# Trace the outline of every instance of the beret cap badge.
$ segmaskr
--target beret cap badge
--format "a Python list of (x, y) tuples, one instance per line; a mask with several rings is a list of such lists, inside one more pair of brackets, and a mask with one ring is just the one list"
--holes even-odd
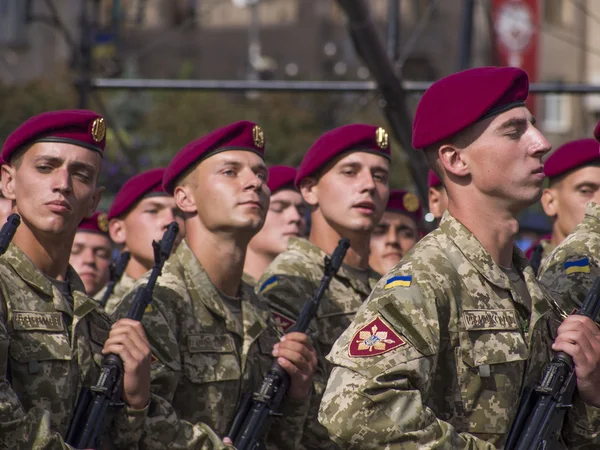
[(104, 138), (106, 134), (106, 126), (103, 118), (96, 118), (93, 122), (91, 128), (91, 135), (95, 142), (101, 142)]
[(97, 221), (99, 229), (103, 232), (106, 233), (108, 232), (108, 220), (107, 215), (106, 213), (102, 213), (98, 215)]
[(264, 147), (265, 140), (263, 131), (260, 126), (256, 125), (253, 127), (252, 134), (255, 146), (261, 149)]
[(389, 145), (389, 141), (388, 134), (385, 130), (384, 128), (380, 127), (376, 129), (376, 141), (378, 145), (381, 149), (387, 149)]
[(403, 200), (403, 205), (405, 209), (409, 212), (414, 212), (418, 210), (420, 206), (420, 202), (418, 198), (415, 194), (409, 192), (404, 195)]

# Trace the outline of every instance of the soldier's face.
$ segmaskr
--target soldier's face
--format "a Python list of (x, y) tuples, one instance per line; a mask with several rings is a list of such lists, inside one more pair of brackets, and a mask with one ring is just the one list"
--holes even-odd
[(534, 125), (534, 119), (525, 106), (511, 109), (490, 119), (474, 125), (475, 140), (462, 151), (462, 159), (467, 166), (473, 185), (487, 201), (502, 204), (504, 208), (517, 212), (539, 200), (544, 179), (542, 157), (550, 150), (551, 146), (542, 134)]
[(250, 240), (263, 226), (269, 205), (270, 192), (266, 183), (268, 172), (267, 168), (262, 158), (253, 152), (240, 150), (232, 150), (218, 153), (201, 162), (192, 174), (193, 178), (192, 183), (194, 202), (194, 207), (203, 226), (210, 232), (244, 232)]
[(286, 250), (288, 241), (290, 237), (295, 237), (304, 236), (306, 230), (305, 215), (306, 206), (299, 192), (289, 189), (284, 189), (278, 191), (271, 196), (270, 204), (264, 225), (260, 231), (253, 237), (249, 244), (249, 248), (258, 253), (262, 253), (274, 258), (278, 254)]
[(48, 234), (74, 233), (80, 221), (85, 217), (92, 215), (100, 200), (102, 189), (96, 185), (101, 163), (101, 156), (96, 152), (74, 145), (63, 143), (44, 143), (35, 143), (16, 161), (12, 161), (10, 165), (2, 167), (2, 186), (4, 197), (16, 201), (16, 208), (29, 228)]
[(542, 201), (546, 214), (556, 219), (555, 224), (562, 236), (566, 236), (572, 232), (575, 228), (584, 218), (586, 206), (589, 201), (600, 203), (600, 166), (588, 166), (575, 170), (568, 174), (561, 180), (553, 185), (544, 192), (544, 197)]
[(73, 267), (83, 281), (87, 294), (93, 296), (101, 290), (109, 281), (112, 244), (108, 237), (99, 233), (79, 231), (75, 236), (72, 248), (69, 262)]
[(381, 220), (371, 234), (369, 264), (374, 270), (383, 275), (393, 268), (416, 243), (419, 237), (418, 228), (416, 222), (407, 215), (390, 211), (386, 211)]
[(180, 229), (175, 246), (184, 238), (185, 228), (182, 213), (177, 206), (173, 197), (166, 195), (143, 197), (126, 216), (110, 226), (111, 238), (117, 243), (124, 246), (131, 254), (131, 256), (149, 270), (154, 262), (154, 256), (152, 244), (153, 240), (160, 241), (167, 227), (171, 222), (175, 221), (180, 225)]
[(389, 161), (384, 157), (364, 152), (354, 152), (342, 156), (333, 162), (322, 175), (313, 189), (312, 195), (309, 203), (318, 208), (319, 212), (334, 228), (340, 227), (349, 231), (370, 233), (374, 228), (381, 218), (386, 206), (389, 195), (388, 179), (389, 175)]

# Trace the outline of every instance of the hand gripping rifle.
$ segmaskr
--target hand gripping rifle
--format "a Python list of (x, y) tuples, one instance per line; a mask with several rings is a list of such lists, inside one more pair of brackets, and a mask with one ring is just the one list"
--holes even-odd
[(120, 280), (125, 272), (126, 268), (131, 256), (129, 252), (124, 252), (120, 254), (120, 255), (116, 263), (111, 264), (110, 269), (110, 279), (107, 285), (104, 293), (102, 298), (99, 303), (101, 307), (105, 306), (108, 300), (114, 291), (116, 285)]
[(14, 213), (9, 215), (6, 222), (0, 230), (0, 255), (4, 254), (7, 250), (9, 245), (12, 240), (17, 229), (20, 224), (21, 220), (19, 214)]
[[(75, 412), (67, 434), (66, 442), (76, 448), (99, 448), (101, 439), (104, 431), (107, 412), (109, 406), (122, 406), (121, 398), (123, 383), (123, 365), (119, 356), (111, 354), (104, 357), (100, 376), (96, 385), (88, 389), (81, 390)], [(130, 309), (126, 317), (140, 322), (146, 308), (151, 302), (154, 287), (163, 267), (171, 252), (180, 227), (173, 221), (168, 227), (159, 243), (152, 241), (155, 262), (146, 285), (137, 289)]]
[[(228, 436), (233, 442), (237, 450), (254, 450), (262, 448), (262, 440), (268, 429), (271, 416), (280, 416), (280, 407), (289, 388), (290, 382), (289, 375), (275, 360), (263, 381), (260, 389), (251, 396), (247, 394), (243, 397), (240, 407), (235, 417)], [(316, 313), (321, 300), (331, 281), (339, 269), (351, 242), (345, 238), (340, 240), (338, 245), (330, 258), (325, 256), (324, 273), (320, 285), (313, 298), (305, 303), (296, 323), (288, 332), (305, 332), (310, 322)]]
[[(571, 357), (563, 352), (556, 352), (550, 362), (546, 367), (539, 385), (534, 388), (529, 387), (525, 389), (516, 417), (509, 434), (505, 448), (507, 450), (548, 450), (563, 449), (560, 438), (565, 415), (571, 404), (576, 387), (576, 381), (575, 368)], [(596, 320), (600, 311), (600, 275), (595, 280), (582, 305), (575, 313)]]

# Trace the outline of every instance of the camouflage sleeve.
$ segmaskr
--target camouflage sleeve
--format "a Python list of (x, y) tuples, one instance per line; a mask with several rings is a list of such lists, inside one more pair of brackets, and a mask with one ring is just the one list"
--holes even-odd
[(344, 449), (407, 449), (432, 448), (453, 450), (462, 449), (495, 449), (493, 445), (468, 433), (458, 433), (452, 425), (438, 418), (426, 402), (442, 402), (447, 394), (436, 389), (436, 381), (445, 369), (437, 366), (440, 349), (438, 314), (435, 301), (423, 298), (415, 285), (393, 295), (381, 288), (381, 281), (359, 312), (355, 320), (336, 342), (328, 358), (334, 365), (321, 405), (319, 420), (327, 428), (332, 439)]
[(550, 291), (562, 310), (568, 314), (572, 312), (577, 307), (581, 306), (596, 277), (600, 274), (600, 270), (595, 263), (585, 256), (578, 255), (574, 256), (565, 256), (561, 257), (554, 252), (545, 261), (540, 270), (538, 277), (540, 283)]
[(260, 296), (266, 300), (272, 310), (286, 318), (293, 320), (296, 319), (306, 301), (312, 298), (315, 292), (315, 285), (308, 279), (298, 276), (283, 274), (272, 274), (266, 273), (257, 284), (254, 291)]
[(20, 450), (39, 448), (52, 450), (72, 448), (65, 444), (60, 434), (50, 429), (50, 412), (36, 407), (25, 411), (17, 395), (13, 390), (8, 378), (9, 374), (8, 360), (9, 356), (9, 338), (3, 316), (0, 314), (0, 448)]
[(573, 406), (567, 414), (562, 435), (569, 449), (580, 450), (600, 447), (600, 409), (592, 406), (585, 403), (576, 395), (573, 401)]
[(308, 410), (309, 404), (308, 399), (298, 401), (287, 398), (284, 402), (281, 411), (281, 417), (275, 419), (267, 435), (266, 443), (269, 450), (276, 450), (284, 448), (295, 449), (299, 449), (302, 438), (303, 430)]

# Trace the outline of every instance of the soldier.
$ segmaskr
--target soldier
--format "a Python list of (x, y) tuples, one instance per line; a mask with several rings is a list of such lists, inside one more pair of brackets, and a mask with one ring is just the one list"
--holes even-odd
[(354, 124), (340, 127), (325, 133), (312, 145), (302, 160), (295, 182), (310, 209), (311, 217), (311, 231), (308, 239), (290, 238), (287, 251), (279, 255), (267, 269), (258, 284), (258, 292), (268, 300), (277, 320), (284, 331), (293, 324), (304, 303), (312, 298), (324, 273), (324, 257), (333, 252), (341, 237), (350, 238), (351, 244), (343, 264), (324, 295), (312, 327), (315, 333), (315, 345), (320, 356), (320, 372), (316, 378), (310, 416), (315, 423), (309, 420), (304, 441), (308, 448), (322, 448), (328, 440), (327, 433), (317, 422), (318, 407), (330, 368), (324, 358), (335, 341), (347, 326), (380, 277), (368, 264), (370, 235), (384, 212), (389, 193), (388, 183), (390, 150), (388, 136), (383, 128), (361, 124)]
[(270, 203), (264, 226), (252, 239), (248, 245), (244, 267), (244, 281), (253, 286), (277, 255), (285, 251), (290, 237), (301, 237), (305, 235), (306, 229), (305, 211), (306, 207), (300, 194), (294, 186), (294, 181), (296, 174), (296, 169), (288, 166), (273, 166), (269, 169), (269, 176), (267, 184), (271, 192)]
[[(172, 221), (176, 221), (181, 226), (177, 244), (182, 239), (185, 232), (185, 227), (181, 213), (177, 207), (173, 198), (165, 192), (162, 186), (162, 179), (165, 168), (159, 168), (144, 172), (133, 177), (124, 184), (116, 195), (108, 213), (110, 238), (124, 251), (128, 251), (131, 256), (124, 274), (116, 284), (113, 293), (108, 299), (104, 308), (109, 315), (113, 312), (117, 304), (141, 276), (152, 268), (154, 261), (152, 240), (160, 240), (166, 228)], [(105, 292), (101, 291), (95, 298), (101, 299)]]
[(402, 448), (479, 449), (502, 448), (518, 407), (523, 387), (539, 381), (543, 367), (550, 360), (551, 350), (564, 351), (574, 358), (578, 390), (564, 426), (563, 437), (569, 449), (597, 445), (600, 426), (600, 342), (595, 324), (587, 318), (571, 316), (565, 319), (553, 344), (550, 325), (558, 318), (522, 253), (513, 245), (518, 229), (516, 213), (540, 199), (544, 177), (542, 159), (551, 147), (534, 125), (534, 120), (524, 103), (528, 93), (528, 75), (520, 69), (484, 67), (453, 74), (433, 84), (420, 99), (413, 125), (413, 147), (424, 150), (430, 167), (437, 172), (448, 192), (449, 206), (438, 228), (421, 240), (403, 261), (382, 278), (350, 326), (335, 344), (328, 358), (334, 365), (318, 416), (336, 442), (346, 449), (398, 449)]
[(199, 446), (211, 433), (198, 427), (183, 429), (173, 419), (172, 410), (164, 400), (150, 395), (150, 347), (140, 322), (124, 319), (111, 326), (110, 321), (96, 309), (96, 303), (85, 294), (82, 282), (69, 264), (69, 251), (78, 225), (83, 217), (91, 215), (99, 202), (102, 189), (97, 184), (105, 142), (104, 119), (91, 111), (69, 110), (44, 113), (29, 119), (9, 136), (2, 149), (2, 191), (22, 217), (22, 221), (8, 250), (0, 259), (0, 449), (68, 449), (63, 439), (72, 416), (80, 387), (95, 384), (99, 376), (100, 352), (118, 354), (124, 364), (123, 407), (117, 412), (108, 432), (115, 448), (137, 448), (145, 423), (152, 423), (154, 427), (148, 428), (149, 448), (158, 448), (152, 443), (157, 434), (173, 438), (175, 446), (185, 436), (193, 436)]
[(429, 209), (435, 219), (439, 221), (446, 210), (448, 206), (448, 198), (446, 190), (441, 181), (432, 169), (430, 169), (428, 175), (428, 197)]
[[(156, 359), (152, 366), (152, 391), (171, 401), (180, 418), (193, 422), (205, 422), (215, 429), (220, 436), (226, 436), (235, 415), (236, 407), (243, 393), (256, 389), (272, 363), (274, 357), (291, 376), (291, 387), (283, 406), (282, 417), (275, 419), (267, 440), (269, 448), (294, 448), (299, 440), (306, 414), (316, 360), (315, 352), (306, 334), (290, 333), (280, 340), (266, 304), (257, 298), (252, 289), (241, 280), (247, 244), (263, 225), (269, 204), (269, 192), (266, 184), (268, 171), (263, 161), (265, 141), (263, 131), (254, 123), (242, 121), (216, 130), (184, 147), (171, 162), (164, 175), (164, 187), (167, 193), (174, 194), (175, 201), (185, 216), (186, 237), (166, 264), (156, 286), (153, 303), (146, 311), (143, 319)], [(118, 306), (116, 314), (121, 316), (128, 310), (132, 297), (129, 293)], [(146, 277), (142, 277), (137, 284), (144, 283)]]
[(372, 233), (370, 243), (369, 265), (380, 274), (385, 274), (403, 258), (406, 254), (419, 241), (419, 229), (418, 225), (422, 216), (421, 204), (417, 196), (404, 190), (391, 190), (387, 206), (382, 218)]
[[(595, 278), (600, 274), (600, 202), (597, 197), (598, 177), (588, 179), (586, 183), (582, 183), (578, 198), (573, 194), (573, 202), (581, 201), (587, 196), (590, 200), (586, 207), (584, 218), (575, 228), (542, 262), (539, 273), (539, 280), (567, 305), (572, 304), (580, 306), (591, 287)], [(600, 122), (595, 129), (596, 140), (600, 140)], [(592, 165), (587, 168), (599, 170), (597, 166)], [(596, 141), (596, 148), (598, 150), (598, 142)], [(579, 213), (575, 209), (574, 214)]]
[(96, 212), (92, 217), (83, 219), (77, 229), (74, 239), (69, 262), (83, 282), (87, 295), (93, 297), (106, 285), (109, 280), (110, 274), (110, 267), (112, 256), (112, 242), (108, 234), (108, 230), (107, 217), (105, 213)]
[(600, 202), (600, 155), (598, 143), (595, 139), (582, 139), (569, 142), (555, 150), (547, 160), (544, 167), (544, 171), (549, 179), (549, 184), (542, 194), (541, 203), (545, 213), (552, 221), (552, 231), (551, 236), (545, 236), (537, 242), (526, 252), (536, 272), (544, 258), (548, 256), (553, 249), (568, 236), (584, 218), (586, 205), (589, 201)]

